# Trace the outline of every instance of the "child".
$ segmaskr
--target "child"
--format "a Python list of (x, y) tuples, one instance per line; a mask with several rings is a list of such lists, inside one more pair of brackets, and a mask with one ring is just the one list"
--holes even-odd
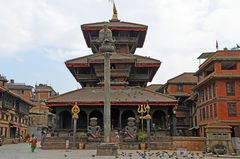
[(35, 134), (32, 134), (32, 138), (30, 142), (31, 142), (31, 151), (34, 152), (37, 146), (37, 138), (33, 135)]

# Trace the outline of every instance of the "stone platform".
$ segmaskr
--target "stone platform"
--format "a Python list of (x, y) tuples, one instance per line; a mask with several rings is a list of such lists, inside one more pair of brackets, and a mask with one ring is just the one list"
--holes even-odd
[(95, 148), (95, 151), (100, 144), (100, 142), (88, 142), (86, 143), (85, 144), (85, 149), (94, 150)]
[(127, 150), (138, 150), (139, 148), (139, 143), (137, 142), (124, 142), (120, 143), (120, 149)]
[(116, 156), (118, 155), (118, 151), (117, 150), (118, 146), (116, 144), (112, 143), (100, 143), (99, 147), (98, 145), (97, 148), (97, 156)]

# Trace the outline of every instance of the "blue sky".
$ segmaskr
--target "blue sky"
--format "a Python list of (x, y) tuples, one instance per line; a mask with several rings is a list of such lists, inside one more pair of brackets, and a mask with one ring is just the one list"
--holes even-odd
[[(13, 79), (17, 82), (32, 85), (39, 83), (44, 83), (51, 84), (55, 90), (61, 93), (69, 91), (80, 87), (63, 63), (69, 59), (87, 55), (92, 52), (86, 45), (80, 27), (81, 24), (101, 21), (107, 21), (111, 18), (112, 12), (112, 4), (107, 0), (72, 0), (68, 1), (64, 0), (4, 0), (0, 0), (0, 60), (0, 73), (9, 79)], [(195, 72), (198, 67), (198, 60), (196, 59), (202, 52), (211, 51), (215, 51), (215, 41), (218, 40), (220, 49), (226, 47), (230, 48), (236, 46), (236, 43), (240, 43), (239, 39), (240, 35), (240, 22), (239, 20), (240, 12), (239, 8), (240, 4), (240, 0), (138, 0), (116, 0), (119, 19), (126, 21), (145, 24), (148, 25), (148, 32), (143, 49), (137, 49), (136, 54), (144, 56), (149, 56), (161, 60), (162, 64), (155, 77), (151, 83), (164, 83), (169, 79), (184, 72)]]

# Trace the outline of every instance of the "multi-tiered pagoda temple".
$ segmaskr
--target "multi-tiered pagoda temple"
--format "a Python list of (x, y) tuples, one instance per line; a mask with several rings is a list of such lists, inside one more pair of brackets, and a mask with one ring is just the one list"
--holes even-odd
[(56, 128), (60, 130), (72, 130), (73, 124), (71, 114), (71, 109), (76, 101), (81, 110), (77, 124), (77, 129), (82, 131), (87, 129), (90, 117), (97, 117), (101, 128), (103, 126), (104, 87), (104, 56), (99, 50), (99, 32), (106, 24), (112, 32), (112, 36), (115, 42), (114, 43), (116, 51), (110, 55), (111, 72), (111, 83), (110, 81), (111, 88), (110, 92), (111, 102), (111, 129), (122, 129), (126, 126), (128, 117), (137, 117), (138, 114), (137, 109), (139, 104), (146, 104), (148, 103), (151, 108), (150, 114), (152, 115), (151, 125), (160, 130), (168, 130), (173, 129), (172, 119), (173, 115), (173, 109), (178, 102), (172, 97), (146, 89), (147, 83), (151, 82), (161, 63), (160, 61), (146, 56), (135, 55), (136, 48), (142, 48), (144, 43), (148, 27), (145, 25), (121, 21), (120, 22), (115, 14), (109, 22), (102, 22), (86, 24), (81, 25), (81, 29), (83, 33), (87, 46), (92, 49), (92, 54), (86, 56), (80, 57), (66, 61), (65, 64), (76, 80), (83, 87), (80, 89), (74, 90), (50, 99), (47, 101), (47, 105), (52, 108), (56, 114), (57, 120)]

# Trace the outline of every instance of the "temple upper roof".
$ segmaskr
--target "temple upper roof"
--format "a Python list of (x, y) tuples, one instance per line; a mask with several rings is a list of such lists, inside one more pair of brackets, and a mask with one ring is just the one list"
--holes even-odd
[(119, 45), (123, 44), (125, 45), (129, 45), (130, 51), (130, 53), (134, 53), (136, 49), (136, 48), (140, 48), (143, 47), (148, 26), (140, 24), (128, 22), (120, 21), (112, 21), (110, 20), (109, 22), (103, 21), (104, 22), (90, 23), (81, 25), (81, 27), (86, 43), (89, 48), (92, 48), (93, 53), (97, 53), (99, 51), (97, 50), (98, 46), (96, 40), (98, 39), (98, 35), (99, 31), (103, 28), (104, 25), (107, 25), (109, 29), (113, 32), (113, 38), (116, 40), (115, 45)]

